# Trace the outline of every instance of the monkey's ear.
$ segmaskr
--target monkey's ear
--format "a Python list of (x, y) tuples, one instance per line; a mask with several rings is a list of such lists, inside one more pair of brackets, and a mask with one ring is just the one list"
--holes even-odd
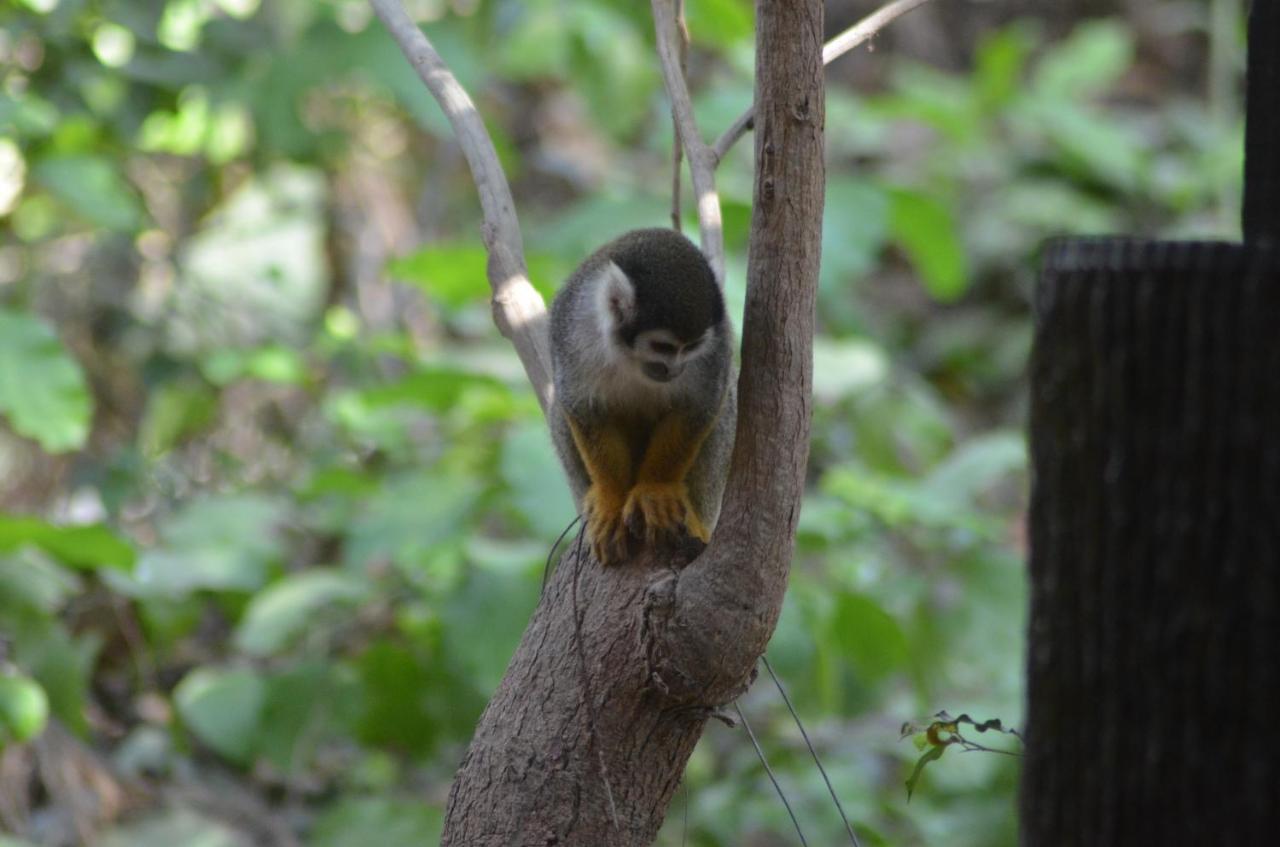
[(603, 268), (602, 293), (602, 303), (615, 327), (625, 326), (633, 321), (636, 315), (636, 295), (633, 283), (623, 270), (613, 262), (607, 262)]

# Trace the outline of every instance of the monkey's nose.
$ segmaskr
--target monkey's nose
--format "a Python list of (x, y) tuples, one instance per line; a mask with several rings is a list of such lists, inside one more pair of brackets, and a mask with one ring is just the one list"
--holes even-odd
[(647, 377), (655, 381), (664, 383), (669, 381), (677, 375), (678, 371), (674, 371), (668, 367), (665, 363), (659, 362), (645, 362), (643, 366), (643, 371)]

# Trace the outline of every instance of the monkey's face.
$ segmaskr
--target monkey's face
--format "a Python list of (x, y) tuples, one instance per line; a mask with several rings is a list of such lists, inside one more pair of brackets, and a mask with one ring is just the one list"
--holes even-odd
[(679, 377), (689, 362), (695, 359), (704, 352), (706, 339), (709, 332), (691, 341), (682, 341), (673, 333), (663, 328), (637, 333), (629, 357), (634, 361), (646, 378), (659, 383), (667, 383)]

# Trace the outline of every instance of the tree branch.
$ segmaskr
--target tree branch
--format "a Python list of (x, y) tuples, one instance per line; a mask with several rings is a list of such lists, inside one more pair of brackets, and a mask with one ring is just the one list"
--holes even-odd
[[(683, 160), (679, 128), (675, 112), (672, 108), (673, 141), (672, 150), (672, 226), (678, 232), (682, 231), (681, 193), (682, 194), (681, 180)], [(685, 19), (684, 0), (676, 0), (675, 14), (678, 30), (680, 54), (680, 69), (681, 77), (687, 79), (687, 62), (689, 43), (689, 34)]]
[[(930, 0), (895, 0), (862, 19), (826, 43), (823, 49), (823, 64), (826, 65), (874, 37), (891, 22), (924, 4)], [(752, 127), (756, 109), (751, 105), (711, 146), (715, 166), (719, 163), (736, 142)]]
[(706, 254), (719, 284), (723, 287), (725, 276), (725, 258), (720, 204), (714, 183), (715, 157), (698, 132), (691, 99), (681, 67), (681, 43), (674, 0), (652, 0), (657, 45), (666, 88), (670, 96), (677, 135), (687, 157), (696, 200), (702, 249)]
[(726, 703), (744, 686), (775, 627), (786, 588), (808, 456), (811, 415), (812, 348), (825, 176), (823, 156), (824, 101), (822, 61), (823, 3), (819, 0), (757, 0), (756, 102), (759, 106), (755, 176), (735, 448), (721, 516), (706, 552), (656, 592), (646, 623), (654, 633), (648, 656), (653, 673), (673, 696), (711, 704)]
[(422, 32), (405, 13), (398, 0), (370, 0), (374, 10), (448, 118), (475, 181), (483, 213), (482, 237), (488, 254), (487, 274), (493, 294), (492, 303), (494, 321), (501, 333), (513, 343), (545, 415), (553, 395), (547, 307), (528, 279), (517, 215), (509, 186), (490, 138), (475, 105)]

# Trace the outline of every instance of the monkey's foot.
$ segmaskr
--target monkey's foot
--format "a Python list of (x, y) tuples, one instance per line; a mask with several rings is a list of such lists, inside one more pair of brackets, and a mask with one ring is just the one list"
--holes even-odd
[(687, 487), (683, 482), (640, 482), (632, 488), (623, 510), (624, 519), (630, 530), (651, 545), (664, 538), (674, 538), (685, 532), (705, 543), (709, 541), (709, 533), (703, 524), (690, 500)]
[(591, 545), (593, 554), (600, 563), (606, 565), (618, 562), (626, 557), (628, 550), (628, 533), (623, 517), (624, 498), (593, 485), (586, 493), (583, 499), (583, 510), (587, 537)]

